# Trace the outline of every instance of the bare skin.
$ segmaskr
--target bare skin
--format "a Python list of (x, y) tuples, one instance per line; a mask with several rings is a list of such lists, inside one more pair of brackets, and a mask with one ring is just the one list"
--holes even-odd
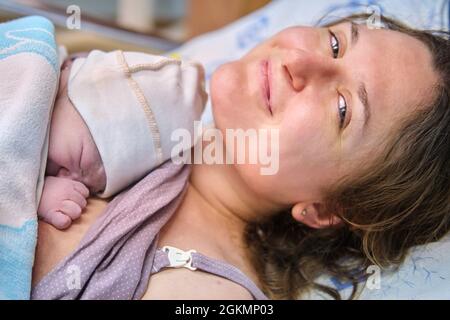
[[(215, 72), (211, 85), (211, 94), (216, 125), (221, 131), (227, 128), (280, 128), (280, 171), (274, 176), (260, 176), (260, 165), (194, 165), (187, 194), (171, 220), (161, 231), (158, 246), (171, 245), (185, 250), (194, 249), (212, 257), (224, 260), (237, 266), (256, 282), (257, 272), (248, 261), (242, 235), (247, 222), (262, 216), (268, 216), (285, 209), (291, 209), (292, 218), (315, 228), (324, 228), (340, 221), (321, 209), (323, 187), (352, 172), (371, 159), (370, 151), (374, 152), (395, 127), (396, 121), (415, 111), (415, 107), (431, 99), (431, 89), (438, 79), (431, 65), (431, 55), (425, 46), (415, 39), (403, 34), (386, 30), (369, 30), (363, 26), (359, 26), (359, 40), (351, 46), (351, 26), (346, 23), (330, 28), (339, 39), (340, 48), (334, 57), (335, 41), (327, 29), (298, 27), (286, 29), (260, 45), (240, 60), (224, 65)], [(246, 290), (228, 281), (208, 274), (181, 269), (169, 270), (154, 275), (143, 298), (160, 299), (216, 299), (251, 298)], [(270, 61), (272, 76), (270, 99), (271, 110), (268, 110), (261, 88), (261, 63), (264, 59)], [(364, 108), (357, 94), (364, 81), (371, 108), (371, 118), (363, 131)], [(51, 269), (39, 268), (45, 264), (45, 256), (38, 255), (45, 250), (38, 250), (37, 269), (40, 277)], [(58, 246), (58, 240), (51, 244), (39, 241), (39, 246)], [(306, 216), (299, 214), (304, 208), (309, 212)], [(61, 257), (71, 251), (59, 250)], [(345, 99), (346, 111), (343, 106), (341, 99)]]

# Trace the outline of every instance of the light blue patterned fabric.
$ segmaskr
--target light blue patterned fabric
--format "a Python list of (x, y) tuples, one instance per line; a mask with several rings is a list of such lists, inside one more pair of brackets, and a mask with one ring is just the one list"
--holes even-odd
[(0, 24), (0, 59), (3, 59), (9, 56), (24, 52), (29, 53), (34, 53), (43, 56), (54, 69), (57, 73), (58, 65), (58, 57), (54, 35), (54, 26), (50, 21), (42, 17), (34, 16), (15, 20), (6, 23)]
[(0, 192), (0, 299), (30, 299), (31, 277), (37, 234), (37, 208), (42, 190), (48, 147), (48, 131), (51, 112), (58, 86), (59, 68), (59, 59), (54, 36), (54, 27), (47, 19), (40, 17), (28, 17), (0, 24)]
[[(366, 300), (379, 299), (422, 299), (450, 299), (450, 234), (437, 242), (413, 248), (404, 263), (400, 266), (398, 270), (382, 270), (377, 276), (377, 284), (369, 279), (362, 279), (360, 283), (360, 292), (358, 298)], [(319, 279), (322, 284), (333, 286), (338, 289), (342, 297), (349, 297), (353, 286), (349, 283), (341, 283), (337, 279), (324, 276)], [(305, 298), (314, 299), (329, 299), (329, 297), (320, 292), (312, 292)], [(370, 277), (374, 275), (373, 270), (367, 270), (367, 276)]]
[[(354, 13), (371, 13), (377, 10), (384, 15), (393, 17), (413, 27), (424, 29), (450, 29), (449, 22), (450, 9), (449, 0), (320, 0), (310, 1), (276, 0), (265, 7), (219, 30), (195, 38), (173, 52), (182, 57), (200, 61), (205, 65), (207, 81), (218, 66), (222, 64), (239, 58), (260, 42), (289, 26), (300, 25), (317, 25), (318, 21), (326, 15), (332, 18), (344, 17)], [(433, 298), (444, 299), (450, 299), (450, 240), (447, 238), (436, 243), (416, 248), (397, 272), (382, 272), (380, 280), (380, 289), (374, 288), (370, 289), (366, 286), (361, 295), (360, 299), (429, 299)], [(324, 275), (320, 281), (336, 287), (345, 296), (349, 293), (350, 285)], [(213, 122), (210, 101), (203, 115), (203, 122)], [(318, 292), (313, 292), (308, 298), (317, 299), (326, 298)]]

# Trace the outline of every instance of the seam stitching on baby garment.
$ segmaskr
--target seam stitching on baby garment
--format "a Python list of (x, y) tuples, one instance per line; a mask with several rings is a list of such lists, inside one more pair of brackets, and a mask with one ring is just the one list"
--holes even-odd
[(161, 60), (155, 63), (137, 64), (129, 67), (130, 72), (134, 73), (135, 72), (147, 70), (156, 71), (167, 65), (181, 65), (181, 61), (167, 58), (168, 59)]
[(163, 159), (161, 143), (160, 132), (153, 112), (139, 85), (132, 77), (132, 72), (130, 68), (127, 63), (122, 51), (118, 50), (116, 54), (119, 65), (122, 67), (124, 73), (128, 80), (130, 86), (137, 98), (142, 107), (147, 119), (152, 135), (153, 142), (156, 150), (158, 165), (162, 163)]

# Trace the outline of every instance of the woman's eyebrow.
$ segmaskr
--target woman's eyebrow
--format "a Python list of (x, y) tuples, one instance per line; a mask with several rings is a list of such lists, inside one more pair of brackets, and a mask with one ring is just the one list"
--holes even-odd
[(359, 37), (359, 30), (358, 25), (353, 22), (350, 23), (351, 31), (351, 45), (352, 47), (355, 46), (358, 41)]
[(368, 96), (365, 84), (361, 82), (358, 89), (358, 96), (363, 106), (364, 117), (363, 130), (364, 131), (365, 131), (371, 115), (371, 108), (369, 103)]
[[(366, 88), (366, 86), (364, 82), (359, 83), (358, 92), (358, 96), (363, 106), (364, 117), (363, 130), (364, 131), (365, 131), (371, 115), (371, 108), (369, 103), (368, 94)], [(350, 25), (351, 31), (350, 29), (351, 37), (351, 44), (352, 48), (356, 45), (359, 39), (360, 34), (359, 32), (359, 28), (357, 24), (351, 21)]]

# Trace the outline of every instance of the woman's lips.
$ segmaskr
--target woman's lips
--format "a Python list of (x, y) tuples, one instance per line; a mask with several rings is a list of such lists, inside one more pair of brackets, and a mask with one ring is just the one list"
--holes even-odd
[(266, 106), (269, 111), (271, 115), (273, 115), (272, 111), (271, 102), (270, 78), (270, 63), (268, 60), (264, 60), (261, 64), (262, 76), (262, 91)]

